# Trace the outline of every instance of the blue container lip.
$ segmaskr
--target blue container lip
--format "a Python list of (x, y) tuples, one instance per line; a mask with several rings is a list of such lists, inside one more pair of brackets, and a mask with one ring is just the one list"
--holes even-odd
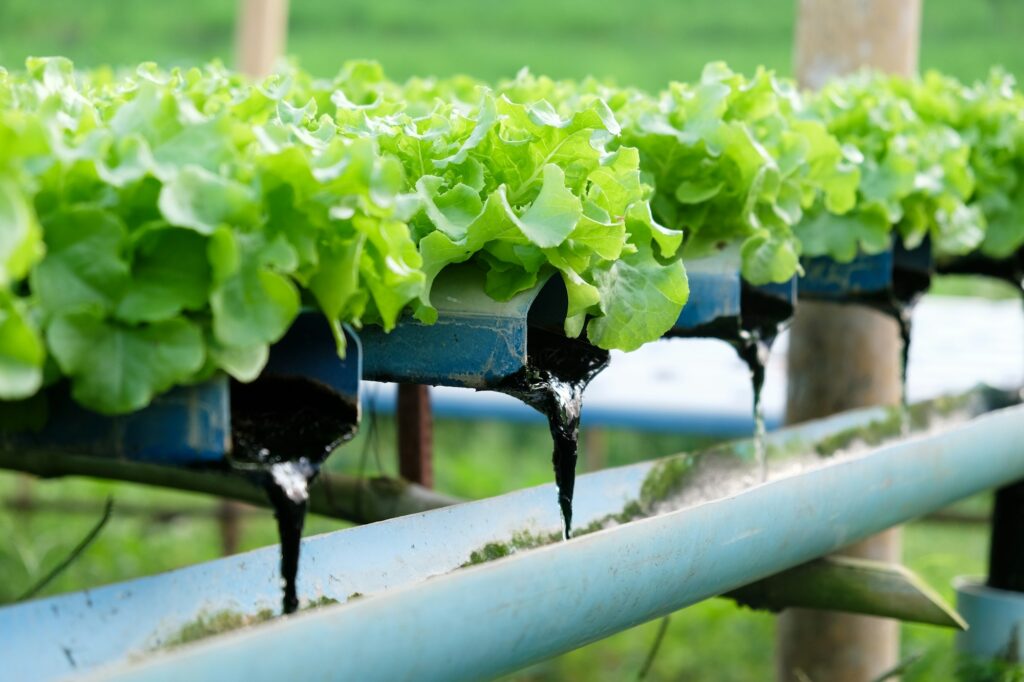
[[(74, 402), (66, 380), (44, 390), (49, 412), (46, 423), (37, 431), (9, 432), (0, 436), (0, 446), (32, 456), (37, 452), (58, 452), (98, 458), (111, 458), (173, 466), (217, 463), (223, 460), (230, 448), (231, 430), (230, 382), (226, 373), (218, 372), (208, 380), (194, 385), (179, 386), (154, 397), (149, 405), (130, 414), (109, 416), (96, 413)], [(272, 346), (268, 363), (261, 374), (272, 373), (295, 375), (321, 382), (358, 403), (361, 369), (360, 340), (350, 328), (345, 327), (348, 349), (346, 361), (339, 360), (329, 324), (319, 313), (302, 312), (282, 340)]]
[(46, 390), (49, 412), (47, 423), (39, 431), (8, 433), (2, 437), (3, 446), (31, 458), (35, 452), (60, 452), (74, 455), (110, 459), (118, 459), (178, 466), (217, 462), (224, 457), (230, 442), (230, 408), (228, 383), (226, 375), (218, 374), (212, 378), (197, 385), (177, 387), (155, 397), (147, 407), (125, 415), (107, 416), (86, 409), (73, 400), (67, 382), (62, 382)]
[(805, 274), (798, 279), (798, 295), (802, 299), (844, 301), (884, 293), (892, 287), (894, 260), (892, 249), (876, 254), (860, 254), (851, 261), (846, 263), (839, 262), (827, 256), (820, 256), (801, 259)]
[(1015, 601), (1019, 602), (1024, 608), (1024, 593), (993, 587), (986, 584), (986, 579), (982, 576), (955, 576), (952, 582), (954, 589), (959, 593), (966, 593), (983, 597), (987, 596)]
[(714, 330), (731, 325), (733, 320), (738, 320), (741, 301), (740, 262), (738, 252), (732, 249), (684, 262), (689, 282), (689, 297), (672, 328), (665, 336), (670, 337), (690, 337), (717, 336)]

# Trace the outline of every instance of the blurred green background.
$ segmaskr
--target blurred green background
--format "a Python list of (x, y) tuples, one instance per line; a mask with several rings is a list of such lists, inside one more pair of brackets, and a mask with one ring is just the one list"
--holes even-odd
[[(331, 76), (347, 58), (371, 58), (381, 61), (393, 77), (464, 72), (487, 79), (510, 76), (523, 66), (558, 77), (598, 76), (655, 89), (670, 80), (695, 78), (707, 61), (723, 59), (745, 72), (761, 64), (790, 73), (794, 3), (788, 0), (755, 0), (598, 2), (594, 0), (418, 0), (360, 1), (292, 0), (288, 51), (313, 73)], [(0, 474), (0, 602), (10, 601), (61, 560), (95, 522), (107, 494), (119, 503), (98, 540), (44, 592), (49, 594), (112, 582), (215, 558), (222, 550), (215, 502), (195, 496), (92, 481), (33, 482), (10, 474)], [(0, 5), (0, 65), (17, 69), (28, 55), (66, 55), (82, 67), (154, 60), (166, 65), (187, 65), (215, 58), (232, 63), (236, 3), (229, 0), (161, 2), (127, 0), (1, 0)], [(738, 609), (729, 602), (713, 600), (674, 615), (648, 680), (743, 681), (771, 679), (773, 616)], [(481, 497), (549, 480), (549, 440), (543, 427), (481, 423), (442, 422), (436, 428), (438, 487), (466, 497)], [(1019, 75), (1024, 70), (1024, 3), (1019, 0), (925, 0), (921, 65), (968, 79), (983, 77), (996, 63)], [(950, 578), (983, 571), (987, 536), (982, 525), (921, 522), (907, 526), (906, 561), (951, 599)], [(510, 677), (519, 680), (618, 680), (635, 678), (659, 625), (650, 623)], [(620, 464), (695, 447), (696, 439), (611, 432), (584, 434), (584, 469)], [(904, 680), (943, 680), (951, 676), (952, 635), (926, 626), (904, 627), (904, 655), (915, 658)], [(370, 474), (394, 470), (394, 426), (384, 417), (333, 458), (331, 467)], [(247, 550), (277, 541), (268, 511), (247, 512), (239, 547)], [(939, 286), (947, 293), (1007, 293), (948, 280)], [(335, 521), (311, 518), (309, 534), (341, 528)], [(985, 513), (987, 498), (967, 502), (968, 511)]]
[[(292, 0), (288, 51), (306, 68), (322, 76), (333, 75), (346, 58), (373, 58), (382, 62), (394, 78), (417, 74), (448, 75), (465, 71), (483, 79), (510, 76), (523, 66), (557, 77), (602, 76), (621, 82), (655, 89), (670, 80), (694, 78), (707, 61), (725, 59), (735, 68), (748, 71), (761, 64), (790, 73), (794, 0), (632, 0), (626, 3), (595, 0), (346, 0)], [(62, 54), (85, 66), (154, 60), (166, 64), (189, 64), (213, 58), (232, 62), (236, 2), (232, 0), (157, 2), (138, 0), (4, 0), (0, 5), (0, 65), (19, 66), (27, 55)], [(964, 78), (982, 77), (993, 63), (1019, 74), (1024, 66), (1024, 4), (1018, 0), (924, 0), (922, 64)]]

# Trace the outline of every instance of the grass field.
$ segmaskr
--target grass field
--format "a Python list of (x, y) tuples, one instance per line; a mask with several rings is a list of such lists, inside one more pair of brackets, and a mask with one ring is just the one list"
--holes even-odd
[[(288, 50), (313, 72), (329, 76), (348, 58), (372, 58), (381, 61), (394, 77), (465, 72), (484, 78), (508, 77), (524, 66), (556, 76), (575, 77), (591, 74), (654, 89), (673, 79), (694, 78), (706, 61), (724, 59), (743, 71), (762, 64), (790, 73), (793, 1), (759, 0), (596, 2), (592, 0), (510, 0), (501, 3), (476, 0), (363, 1), (293, 0)], [(187, 65), (214, 58), (231, 63), (236, 0), (158, 2), (135, 0), (3, 0), (0, 4), (0, 65), (16, 69), (29, 55), (64, 54), (83, 66), (155, 60), (167, 65)], [(159, 505), (211, 511), (213, 502), (193, 496), (90, 481), (32, 483), (28, 492), (36, 499), (84, 500), (95, 504), (93, 514), (16, 513), (0, 508), (0, 601), (12, 600), (61, 559), (95, 521), (105, 497), (112, 494), (120, 505)], [(727, 601), (713, 600), (674, 615), (649, 680), (743, 681), (770, 679), (774, 617), (740, 610)], [(96, 543), (46, 590), (53, 593), (117, 581), (214, 558), (221, 552), (216, 522), (210, 518), (151, 519), (116, 512)], [(475, 498), (549, 480), (549, 439), (542, 428), (491, 424), (442, 423), (437, 427), (438, 483), (446, 491)], [(966, 78), (981, 78), (994, 63), (1024, 75), (1024, 4), (1018, 0), (925, 0), (922, 64)], [(950, 598), (950, 578), (983, 570), (986, 537), (983, 528), (915, 523), (906, 529), (906, 562)], [(635, 678), (658, 626), (652, 622), (513, 676), (517, 680), (620, 680)], [(904, 676), (904, 680), (943, 680), (951, 674), (951, 635), (925, 626), (905, 626), (904, 655), (921, 657)], [(590, 447), (591, 464), (612, 465), (674, 452), (694, 444), (690, 440), (613, 432), (602, 451)], [(339, 454), (331, 465), (352, 471), (392, 470), (394, 457), (392, 424), (383, 419), (371, 438), (366, 434)], [(246, 518), (243, 549), (267, 545), (276, 540), (268, 512)], [(27, 491), (22, 479), (0, 473), (0, 497), (8, 500)], [(947, 293), (978, 292), (977, 286), (952, 279), (941, 285)], [(342, 527), (335, 521), (313, 518), (308, 532), (324, 532)], [(987, 295), (1005, 295), (1005, 290), (989, 288)]]

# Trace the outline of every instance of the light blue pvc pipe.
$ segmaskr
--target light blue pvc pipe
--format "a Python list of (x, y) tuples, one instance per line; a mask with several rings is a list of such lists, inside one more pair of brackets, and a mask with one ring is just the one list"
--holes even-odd
[(957, 634), (957, 649), (961, 652), (983, 660), (1024, 661), (1024, 594), (988, 587), (981, 581), (960, 578), (955, 581), (957, 596), (957, 609), (969, 625), (969, 629)]
[(721, 498), (482, 565), (453, 572), (375, 596), (231, 634), (136, 664), (103, 669), (88, 679), (133, 681), (264, 680), (473, 680), (490, 678), (572, 649), (793, 566), (977, 492), (1024, 477), (1024, 406), (998, 411), (936, 435), (917, 438), (860, 455), (827, 459), (798, 472)]
[[(638, 409), (634, 410), (588, 405), (582, 415), (582, 427), (620, 428), (650, 432), (695, 435), (724, 438), (747, 438), (754, 431), (754, 420), (747, 405), (745, 411), (685, 411)], [(471, 396), (464, 400), (454, 400), (447, 396), (442, 399), (432, 399), (433, 416), (438, 419), (491, 420), (546, 425), (546, 418), (535, 410), (520, 402), (487, 403), (482, 405)], [(771, 432), (782, 427), (781, 410), (766, 416), (766, 429)], [(391, 400), (382, 400), (374, 404), (377, 414), (394, 415), (395, 403)]]
[[(270, 547), (118, 584), (21, 603), (0, 608), (0, 679), (43, 681), (61, 679), (75, 671), (84, 672), (119, 660), (142, 658), (201, 616), (226, 610), (250, 616), (265, 608), (276, 610), (280, 604), (279, 547)], [(472, 552), (491, 542), (506, 542), (517, 532), (556, 533), (561, 527), (554, 486), (550, 484), (478, 501), (304, 539), (298, 579), (299, 595), (306, 601), (326, 596), (344, 602), (353, 593), (371, 595), (403, 587), (455, 569), (468, 560)], [(656, 463), (651, 461), (585, 474), (577, 479), (574, 510), (578, 527), (620, 511), (627, 502), (639, 498), (645, 478)], [(831, 435), (887, 418), (884, 408), (869, 408), (836, 415), (768, 435), (769, 448), (798, 452)]]

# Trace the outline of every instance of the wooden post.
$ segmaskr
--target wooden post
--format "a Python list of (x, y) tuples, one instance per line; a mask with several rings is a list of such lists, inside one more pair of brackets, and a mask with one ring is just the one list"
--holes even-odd
[(276, 60), (284, 54), (287, 30), (288, 0), (241, 0), (237, 25), (236, 46), (237, 69), (251, 76), (260, 77), (270, 73)]
[(411, 384), (399, 384), (398, 395), (396, 410), (398, 429), (399, 471), (401, 478), (429, 488), (433, 486), (432, 419), (429, 390), (427, 386)]
[[(858, 306), (823, 303), (801, 303), (797, 309), (790, 337), (786, 422), (794, 423), (857, 407), (899, 403), (901, 397), (900, 374), (900, 340), (897, 322), (880, 313)], [(829, 77), (868, 67), (896, 73), (910, 74), (916, 72), (919, 47), (921, 0), (797, 0), (795, 70), (802, 87), (820, 87)], [(899, 660), (899, 624), (895, 621), (837, 613), (794, 609), (783, 612), (778, 619), (776, 679), (787, 682), (868, 682), (897, 667)], [(896, 528), (845, 549), (842, 554), (881, 561), (899, 562), (902, 538)]]
[(918, 576), (904, 566), (839, 556), (832, 556), (815, 560), (722, 595), (748, 608), (777, 611), (794, 606), (810, 609), (840, 609), (845, 612), (891, 617), (909, 622), (924, 623), (966, 630), (964, 619)]
[(584, 465), (585, 470), (589, 472), (601, 470), (607, 466), (608, 454), (609, 447), (607, 430), (599, 426), (592, 426), (582, 430), (582, 436), (581, 440), (583, 445)]
[(236, 501), (224, 498), (220, 502), (217, 509), (217, 520), (221, 538), (221, 550), (222, 556), (229, 556), (237, 553), (241, 544), (243, 505)]

